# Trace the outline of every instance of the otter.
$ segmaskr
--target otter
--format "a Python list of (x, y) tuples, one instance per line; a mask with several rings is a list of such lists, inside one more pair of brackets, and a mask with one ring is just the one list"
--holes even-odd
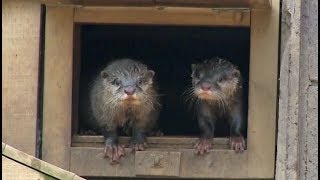
[(191, 97), (194, 98), (198, 122), (201, 134), (195, 146), (195, 153), (202, 155), (208, 152), (212, 147), (212, 141), (214, 136), (215, 122), (220, 119), (227, 119), (230, 126), (230, 148), (238, 152), (242, 152), (245, 148), (245, 142), (242, 135), (243, 121), (242, 79), (240, 71), (236, 66), (226, 59), (218, 57), (209, 59), (197, 64), (192, 64), (191, 69), (192, 67), (192, 88), (190, 89)]
[(155, 72), (151, 70), (144, 64), (138, 61), (130, 59), (117, 59), (107, 65), (99, 74), (94, 81), (90, 89), (89, 96), (90, 112), (93, 118), (85, 118), (91, 122), (86, 122), (92, 127), (100, 130), (105, 137), (105, 143), (104, 154), (106, 158), (110, 158), (112, 163), (118, 163), (121, 157), (125, 155), (124, 147), (118, 144), (118, 128), (122, 128), (127, 133), (132, 135), (130, 142), (133, 151), (138, 151), (146, 149), (146, 135), (156, 126), (160, 108), (158, 97), (157, 89), (153, 79)]

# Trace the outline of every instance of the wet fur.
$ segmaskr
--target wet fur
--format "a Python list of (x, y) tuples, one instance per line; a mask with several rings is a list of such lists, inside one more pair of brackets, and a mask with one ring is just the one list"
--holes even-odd
[[(214, 138), (215, 121), (222, 119), (228, 119), (230, 126), (230, 137), (238, 137), (242, 140), (243, 117), (242, 92), (242, 80), (240, 72), (236, 66), (235, 66), (227, 60), (222, 58), (217, 57), (211, 59), (205, 60), (201, 63), (192, 65), (192, 87), (187, 92), (189, 101), (194, 105), (197, 112), (197, 117), (201, 133), (199, 141), (196, 146), (197, 153), (203, 154), (205, 152), (211, 147), (209, 139)], [(210, 84), (211, 90), (204, 92), (200, 86), (204, 83)], [(238, 149), (238, 142), (237, 147), (230, 147), (233, 149), (238, 150), (244, 148), (244, 143), (240, 144)]]
[(103, 79), (99, 74), (93, 84), (90, 94), (90, 108), (95, 122), (93, 123), (101, 129), (110, 130), (119, 127), (129, 126), (128, 128), (132, 128), (133, 125), (138, 126), (148, 131), (154, 126), (158, 117), (160, 106), (155, 86), (156, 85), (152, 82), (142, 87), (142, 90), (139, 94), (140, 98), (136, 103), (136, 105), (130, 105), (124, 102), (121, 102), (121, 94), (113, 87), (108, 83), (115, 78), (124, 77), (135, 77), (139, 75), (143, 76), (144, 73), (148, 70), (146, 66), (139, 62), (128, 59), (120, 59), (122, 60), (117, 60), (109, 64), (104, 70), (109, 75), (108, 80)]

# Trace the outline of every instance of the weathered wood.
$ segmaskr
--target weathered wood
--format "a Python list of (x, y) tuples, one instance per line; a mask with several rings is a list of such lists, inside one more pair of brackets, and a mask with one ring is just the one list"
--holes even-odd
[(278, 51), (279, 21), (279, 0), (274, 0), (272, 6), (272, 11), (266, 11), (252, 10), (251, 15), (251, 37), (250, 60), (249, 94), (248, 133), (248, 176), (255, 178), (274, 178), (275, 150), (276, 117), (277, 91)]
[(2, 140), (32, 155), (36, 155), (37, 108), (39, 61), (40, 24), (40, 4), (36, 1), (2, 0), (2, 58)]
[(72, 81), (73, 33), (73, 8), (69, 7), (47, 7), (46, 16), (45, 59), (44, 82), (43, 114), (43, 123), (42, 156), (44, 160), (48, 162), (68, 170), (70, 166), (69, 163), (70, 156), (71, 136), (72, 98)]
[[(152, 148), (169, 149), (193, 149), (195, 144), (198, 139), (199, 138), (183, 137), (171, 137), (165, 136), (163, 137), (148, 137), (147, 142), (148, 140), (148, 147)], [(72, 146), (75, 147), (104, 147), (104, 137), (102, 136), (73, 136), (72, 139)], [(214, 138), (213, 142), (214, 144), (213, 148), (216, 149), (228, 149), (229, 147), (229, 139), (227, 138)], [(120, 143), (126, 147), (129, 147), (129, 143), (130, 137), (120, 137), (119, 139), (119, 143)]]
[(3, 152), (6, 146), (6, 144), (2, 142), (2, 152)]
[[(231, 150), (212, 150), (205, 156), (196, 156), (193, 149), (181, 149), (177, 150), (167, 149), (153, 149), (149, 148), (145, 153), (155, 151), (172, 152), (181, 153), (180, 164), (180, 177), (191, 178), (191, 177), (198, 178), (247, 178), (248, 168), (247, 170), (248, 151), (238, 154)], [(126, 156), (120, 160), (120, 164), (116, 165), (110, 165), (110, 160), (103, 158), (103, 148), (81, 147), (71, 147), (71, 170), (77, 174), (83, 176), (111, 176), (132, 177), (136, 177), (135, 165), (135, 153), (131, 153), (130, 149), (126, 149)], [(93, 168), (87, 168), (89, 167), (95, 167)]]
[(27, 179), (47, 180), (51, 180), (57, 179), (52, 177), (35, 170), (8, 158), (4, 156), (2, 156), (2, 179), (8, 180)]
[(257, 8), (262, 9), (270, 8), (270, 0), (41, 0), (39, 1), (45, 4), (56, 5), (65, 5), (88, 6), (143, 6), (155, 6), (188, 7), (198, 7), (221, 8)]
[(129, 24), (171, 25), (182, 25), (217, 26), (250, 26), (250, 11), (245, 9), (221, 9), (199, 8), (191, 8), (171, 7), (167, 8), (147, 7), (101, 7), (97, 8), (93, 7), (86, 7), (84, 8), (75, 8), (75, 12), (74, 21), (81, 23), (94, 23)]
[(251, 8), (262, 9), (266, 9), (270, 8), (270, 2), (267, 0), (155, 0), (155, 4), (161, 6), (165, 6), (186, 7), (202, 7), (221, 8)]
[(71, 155), (71, 159), (70, 166), (71, 164), (70, 170), (81, 176), (104, 176), (127, 177), (134, 176), (135, 172), (134, 171), (134, 153), (131, 153), (131, 149), (125, 149), (126, 156), (120, 160), (120, 164), (115, 165), (111, 165), (109, 159), (104, 158), (103, 148), (79, 147), (72, 147), (70, 157)]
[(138, 151), (135, 155), (135, 175), (138, 176), (157, 176), (166, 177), (170, 176), (174, 177), (178, 177), (180, 173), (180, 161), (181, 153), (179, 152), (154, 151)]
[(15, 161), (19, 163), (24, 166), (31, 168), (40, 172), (47, 175), (60, 179), (70, 179), (70, 180), (74, 178), (75, 174), (50, 164), (34, 157), (14, 148), (8, 145), (6, 145), (2, 153), (2, 155)]

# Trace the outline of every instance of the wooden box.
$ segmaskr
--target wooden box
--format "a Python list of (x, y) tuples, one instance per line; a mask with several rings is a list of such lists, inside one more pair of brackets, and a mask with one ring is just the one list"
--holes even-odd
[[(45, 31), (44, 85), (43, 104), (43, 135), (42, 154), (43, 160), (71, 171), (79, 175), (89, 177), (111, 177), (115, 176), (130, 177), (140, 176), (159, 177), (226, 178), (274, 178), (276, 121), (277, 99), (278, 56), (279, 6), (279, 0), (231, 1), (218, 0), (214, 1), (189, 1), (185, 2), (177, 0), (171, 1), (102, 1), (61, 1), (49, 0), (44, 2), (46, 6)], [(241, 155), (227, 149), (227, 138), (215, 138), (215, 147), (207, 156), (199, 157), (194, 155), (193, 145), (196, 139), (195, 137), (152, 137), (148, 139), (150, 148), (143, 152), (133, 153), (128, 153), (119, 165), (110, 165), (108, 161), (103, 158), (103, 136), (84, 136), (72, 135), (73, 119), (77, 118), (73, 113), (77, 100), (72, 97), (79, 92), (72, 86), (78, 85), (76, 81), (78, 74), (74, 72), (78, 65), (77, 60), (79, 56), (78, 25), (87, 23), (94, 24), (114, 24), (184, 26), (190, 25), (197, 26), (211, 26), (250, 27), (250, 58), (248, 114), (247, 149)], [(126, 143), (129, 139), (123, 136), (120, 141)]]

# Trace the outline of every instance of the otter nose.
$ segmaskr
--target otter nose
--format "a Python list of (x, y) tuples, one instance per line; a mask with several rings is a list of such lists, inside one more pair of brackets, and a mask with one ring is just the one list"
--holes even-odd
[(201, 88), (202, 90), (206, 91), (210, 90), (211, 86), (208, 82), (205, 82), (201, 83)]
[(133, 95), (135, 93), (136, 89), (134, 87), (130, 86), (127, 87), (126, 86), (124, 90), (127, 95)]

